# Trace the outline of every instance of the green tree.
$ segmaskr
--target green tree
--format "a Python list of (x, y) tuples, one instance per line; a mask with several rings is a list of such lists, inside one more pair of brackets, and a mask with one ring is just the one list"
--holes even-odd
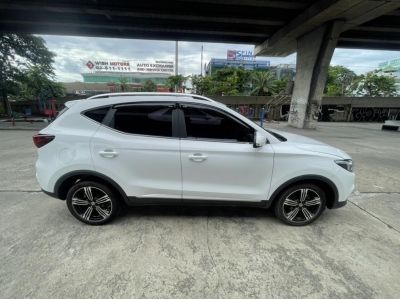
[(245, 94), (250, 88), (249, 80), (250, 78), (250, 72), (242, 68), (225, 67), (217, 70), (211, 75), (203, 76), (196, 75), (192, 76), (192, 83), (195, 93), (205, 95), (215, 96), (216, 95), (238, 95)]
[(282, 77), (284, 78), (278, 79), (275, 82), (275, 86), (273, 90), (273, 94), (284, 94), (288, 93), (287, 90), (287, 88), (289, 80), (287, 77)]
[(252, 88), (251, 95), (256, 96), (269, 96), (273, 94), (275, 90), (276, 86), (276, 80), (275, 75), (271, 72), (269, 71), (265, 72), (259, 71), (255, 71), (257, 72), (252, 73)]
[(242, 67), (237, 68), (231, 67), (226, 67), (216, 71), (212, 76), (212, 78), (215, 83), (213, 90), (213, 94), (220, 95), (224, 94), (225, 95), (235, 95), (244, 94), (249, 85), (250, 72), (246, 70)]
[(339, 66), (330, 66), (328, 70), (328, 74), (327, 79), (325, 90), (326, 95), (331, 96), (347, 96), (352, 95), (357, 86), (357, 81), (358, 83), (359, 77), (353, 71), (343, 66), (337, 65)]
[(124, 77), (120, 77), (118, 81), (119, 81), (119, 84), (121, 92), (125, 92), (129, 91), (129, 87), (130, 87), (128, 78)]
[(379, 96), (383, 97), (396, 96), (397, 94), (395, 83), (396, 83), (394, 78), (390, 76), (380, 75), (377, 71), (373, 71), (361, 76), (359, 83), (357, 87), (357, 91), (356, 91), (358, 95), (374, 97)]
[(187, 78), (182, 75), (172, 75), (167, 78), (166, 84), (168, 87), (176, 92), (179, 90), (183, 89), (183, 85)]
[(37, 66), (34, 66), (25, 73), (23, 82), (18, 82), (19, 89), (19, 93), (17, 94), (17, 98), (26, 99), (36, 100), (40, 103), (42, 101), (48, 100), (57, 97), (61, 97), (65, 96), (65, 88), (59, 83), (55, 82)]
[(142, 91), (143, 90), (145, 92), (155, 92), (157, 89), (157, 85), (151, 80), (147, 80), (143, 85)]
[(11, 116), (11, 108), (8, 99), (9, 94), (13, 94), (18, 93), (18, 82), (23, 82), (27, 70), (33, 67), (38, 67), (42, 72), (48, 76), (54, 76), (54, 70), (52, 66), (55, 54), (48, 50), (43, 39), (40, 37), (30, 35), (0, 34), (0, 95), (4, 104), (7, 114)]
[(212, 90), (214, 86), (214, 83), (211, 76), (210, 76), (193, 75), (191, 78), (192, 80), (193, 92), (200, 95), (212, 95)]

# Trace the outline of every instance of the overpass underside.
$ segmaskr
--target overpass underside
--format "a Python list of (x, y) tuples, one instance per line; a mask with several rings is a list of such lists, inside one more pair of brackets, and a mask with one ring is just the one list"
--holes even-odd
[(255, 54), (261, 56), (286, 56), (297, 51), (297, 72), (290, 112), (289, 121), (292, 126), (303, 128), (315, 128), (317, 120), (316, 116), (320, 105), (328, 67), (335, 47), (367, 49), (400, 50), (400, 0), (213, 0), (152, 0), (142, 1), (116, 0), (84, 0), (80, 1), (68, 0), (53, 1), (39, 0), (0, 0), (0, 33), (25, 33), (152, 39), (212, 42), (246, 43), (255, 45)]

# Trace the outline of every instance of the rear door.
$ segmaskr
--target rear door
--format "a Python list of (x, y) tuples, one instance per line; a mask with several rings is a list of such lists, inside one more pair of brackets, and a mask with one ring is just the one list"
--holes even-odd
[(159, 102), (161, 103), (148, 102), (146, 103), (124, 104), (114, 106), (106, 117), (105, 122), (98, 130), (92, 140), (91, 144), (92, 158), (97, 171), (115, 180), (125, 191), (129, 197), (146, 198), (167, 198), (180, 199), (182, 191), (179, 140), (175, 135), (174, 118), (177, 112), (174, 103)]

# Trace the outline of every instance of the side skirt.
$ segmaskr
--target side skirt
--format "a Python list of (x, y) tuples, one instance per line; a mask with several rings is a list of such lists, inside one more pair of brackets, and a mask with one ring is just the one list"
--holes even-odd
[(242, 201), (234, 201), (212, 200), (204, 200), (182, 199), (176, 199), (154, 198), (148, 198), (128, 197), (129, 201), (128, 206), (137, 206), (158, 205), (163, 206), (161, 205), (180, 206), (226, 206), (249, 207), (254, 207), (267, 208), (271, 206), (271, 201), (263, 200), (258, 202)]

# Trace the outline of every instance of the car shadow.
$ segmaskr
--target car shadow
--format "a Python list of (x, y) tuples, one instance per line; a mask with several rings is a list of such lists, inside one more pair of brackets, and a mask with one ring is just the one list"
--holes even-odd
[(268, 209), (256, 207), (226, 206), (196, 206), (164, 205), (148, 205), (146, 206), (135, 206), (123, 207), (121, 210), (120, 215), (117, 219), (143, 216), (150, 217), (223, 217), (230, 218), (234, 217), (255, 218), (265, 217), (274, 218), (274, 214), (272, 209)]

